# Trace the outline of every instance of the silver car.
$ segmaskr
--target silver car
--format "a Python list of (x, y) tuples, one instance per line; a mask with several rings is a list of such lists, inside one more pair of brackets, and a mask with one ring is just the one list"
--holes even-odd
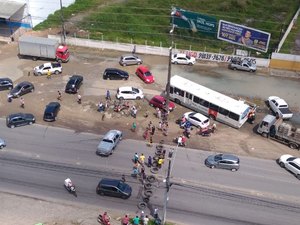
[(4, 140), (0, 138), (0, 149), (4, 148), (5, 146), (6, 148), (6, 142)]
[(124, 66), (131, 65), (138, 65), (142, 64), (142, 58), (141, 60), (138, 56), (134, 55), (123, 55), (122, 57), (121, 55), (120, 62), (119, 60), (120, 65)]
[(122, 138), (122, 132), (118, 130), (110, 130), (109, 132), (105, 134), (105, 135), (98, 145), (96, 153), (99, 155), (103, 156), (107, 156), (111, 155), (119, 142)]
[(215, 168), (228, 169), (232, 171), (236, 171), (239, 169), (239, 165), (240, 161), (238, 157), (234, 155), (228, 154), (217, 154), (215, 155), (210, 155), (205, 161), (205, 165), (211, 168)]

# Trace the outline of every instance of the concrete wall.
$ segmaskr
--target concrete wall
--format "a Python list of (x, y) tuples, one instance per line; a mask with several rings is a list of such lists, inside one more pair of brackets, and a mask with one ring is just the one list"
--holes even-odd
[(296, 71), (300, 71), (300, 56), (296, 55), (287, 54), (279, 53), (272, 53), (272, 57), (271, 58), (269, 67), (271, 68), (278, 69), (282, 69)]

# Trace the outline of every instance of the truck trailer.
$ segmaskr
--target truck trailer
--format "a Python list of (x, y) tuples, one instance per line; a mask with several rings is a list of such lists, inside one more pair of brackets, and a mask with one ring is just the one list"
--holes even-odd
[(282, 118), (277, 119), (275, 116), (271, 115), (266, 115), (262, 121), (260, 123), (257, 129), (257, 133), (261, 134), (264, 137), (266, 137), (277, 141), (287, 145), (291, 148), (300, 150), (300, 128), (297, 128), (287, 123), (283, 122)]
[(59, 62), (68, 62), (69, 60), (69, 53), (68, 46), (66, 45), (60, 45), (58, 41), (58, 40), (41, 37), (29, 36), (21, 36), (19, 39), (19, 55), (24, 57), (25, 56), (30, 57), (34, 60), (36, 60), (42, 58), (55, 60)]

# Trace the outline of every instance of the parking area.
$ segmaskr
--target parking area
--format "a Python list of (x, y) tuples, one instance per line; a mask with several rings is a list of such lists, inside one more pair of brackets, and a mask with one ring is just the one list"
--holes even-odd
[[(25, 109), (21, 109), (19, 99), (14, 99), (11, 103), (7, 103), (7, 91), (0, 91), (0, 116), (5, 118), (8, 114), (22, 111), (32, 113), (36, 116), (37, 123), (52, 126), (68, 127), (78, 132), (90, 132), (101, 134), (112, 128), (123, 130), (125, 138), (129, 138), (142, 140), (144, 131), (151, 120), (154, 125), (158, 125), (159, 120), (154, 115), (155, 109), (149, 106), (148, 102), (151, 97), (162, 92), (166, 83), (168, 61), (166, 57), (142, 55), (144, 65), (149, 67), (155, 77), (155, 84), (146, 84), (134, 74), (137, 66), (123, 67), (119, 65), (120, 52), (71, 47), (71, 58), (69, 63), (63, 64), (63, 74), (53, 75), (50, 80), (45, 76), (33, 76), (32, 72), (34, 67), (47, 61), (33, 61), (26, 59), (18, 59), (17, 54), (17, 46), (14, 44), (1, 46), (0, 67), (0, 77), (10, 77), (16, 83), (27, 80), (35, 85), (35, 92), (24, 95)], [(237, 130), (222, 124), (217, 123), (217, 132), (209, 137), (202, 137), (196, 134), (196, 129), (192, 130), (192, 135), (187, 143), (188, 147), (210, 151), (235, 153), (241, 155), (248, 155), (274, 159), (285, 153), (297, 155), (299, 153), (279, 143), (262, 138), (254, 132), (256, 124), (245, 124), (241, 129)], [(129, 105), (135, 105), (138, 110), (137, 119), (123, 113), (113, 112), (113, 105), (104, 114), (97, 111), (97, 105), (100, 101), (104, 102), (106, 91), (110, 90), (113, 100), (119, 86), (131, 86), (141, 88), (145, 95), (145, 100), (129, 101)], [(197, 63), (193, 66), (172, 66), (172, 74), (178, 74), (185, 70), (185, 78), (190, 74), (198, 79), (203, 78), (202, 82), (207, 81), (205, 77), (212, 76), (218, 79), (218, 74), (225, 70), (223, 66)], [(153, 142), (158, 142), (163, 139), (171, 145), (173, 139), (183, 132), (175, 122), (179, 118), (186, 112), (191, 111), (176, 104), (176, 109), (169, 115), (169, 136), (165, 136), (158, 130), (153, 137)], [(42, 118), (45, 107), (48, 103), (57, 100), (58, 90), (62, 93), (61, 109), (58, 115), (57, 121), (52, 123), (44, 122)], [(77, 104), (77, 95), (64, 93), (65, 86), (70, 76), (75, 74), (82, 75), (84, 80), (79, 92), (82, 97), (82, 104)], [(126, 70), (129, 74), (129, 80), (103, 80), (102, 75), (104, 70), (110, 67)], [(261, 105), (257, 118), (257, 123), (268, 111), (259, 97), (251, 98)], [(130, 128), (134, 121), (137, 125), (137, 132), (131, 132)], [(234, 89), (228, 89), (227, 93), (235, 94)], [(229, 76), (227, 81), (221, 80), (221, 84), (225, 84), (230, 78)], [(244, 79), (250, 79), (247, 72)], [(149, 114), (147, 118), (143, 115)]]

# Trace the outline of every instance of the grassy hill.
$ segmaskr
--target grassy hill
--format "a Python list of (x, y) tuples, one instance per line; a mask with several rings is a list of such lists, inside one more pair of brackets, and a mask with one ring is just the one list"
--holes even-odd
[[(109, 40), (123, 42), (132, 42), (138, 44), (146, 44), (166, 47), (170, 46), (170, 38), (169, 34), (170, 26), (170, 12), (171, 6), (176, 6), (188, 10), (211, 16), (231, 22), (241, 24), (271, 33), (271, 40), (269, 46), (269, 51), (275, 49), (283, 33), (299, 6), (298, 1), (292, 0), (206, 0), (191, 0), (187, 1), (177, 0), (133, 0), (115, 1), (116, 3), (105, 5), (112, 1), (105, 0), (77, 0), (76, 3), (63, 10), (65, 19), (67, 22), (71, 20), (78, 30), (83, 30), (89, 33), (89, 38)], [(198, 33), (195, 34), (183, 29), (175, 29), (174, 40), (177, 48), (228, 53), (231, 53), (235, 45)], [(42, 29), (60, 25), (60, 13), (56, 11), (55, 15), (50, 15), (47, 20), (36, 27), (35, 29)], [(85, 12), (83, 18), (72, 18), (72, 14), (76, 14)], [(294, 40), (290, 38), (286, 46), (286, 52), (293, 44)]]

